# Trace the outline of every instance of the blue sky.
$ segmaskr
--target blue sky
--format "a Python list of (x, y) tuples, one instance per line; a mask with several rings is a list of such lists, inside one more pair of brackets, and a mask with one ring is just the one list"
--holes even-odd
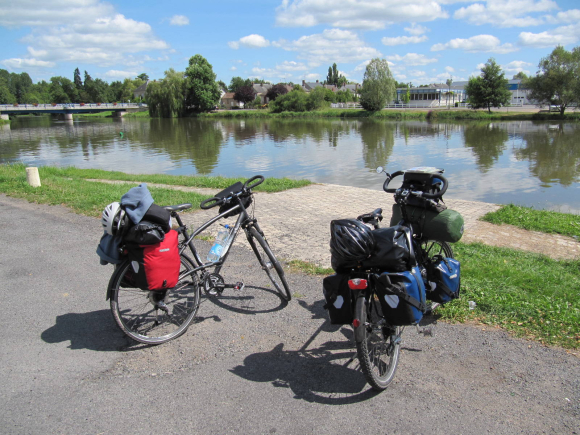
[(576, 0), (300, 0), (253, 1), (233, 0), (198, 1), (150, 0), (131, 1), (71, 0), (0, 0), (0, 67), (16, 73), (27, 72), (35, 82), (59, 75), (73, 79), (74, 68), (110, 82), (147, 73), (151, 79), (162, 78), (169, 68), (184, 72), (191, 55), (200, 54), (210, 62), (218, 79), (228, 84), (232, 77), (261, 78), (274, 83), (325, 80), (330, 65), (336, 63), (340, 72), (350, 80), (361, 84), (366, 64), (373, 58), (388, 59), (394, 77), (399, 81), (413, 84), (444, 83), (449, 77), (458, 82), (478, 74), (484, 63), (493, 56), (509, 78), (520, 71), (535, 75), (540, 58), (547, 56), (558, 44), (570, 50), (580, 44), (580, 1)]

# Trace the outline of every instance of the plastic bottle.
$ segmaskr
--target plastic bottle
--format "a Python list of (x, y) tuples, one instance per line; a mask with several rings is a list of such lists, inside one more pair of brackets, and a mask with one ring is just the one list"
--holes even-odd
[(216, 239), (214, 244), (210, 250), (207, 256), (207, 262), (213, 262), (218, 261), (221, 257), (224, 247), (228, 244), (230, 235), (230, 229), (229, 225), (225, 225), (225, 227), (218, 232)]

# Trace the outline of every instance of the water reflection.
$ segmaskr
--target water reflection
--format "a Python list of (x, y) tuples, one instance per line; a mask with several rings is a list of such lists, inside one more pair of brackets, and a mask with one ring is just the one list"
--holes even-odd
[(525, 142), (525, 147), (513, 150), (517, 159), (529, 162), (530, 172), (537, 177), (547, 186), (555, 183), (559, 183), (565, 186), (569, 186), (580, 181), (580, 143), (579, 138), (580, 128), (577, 124), (552, 123), (548, 124), (541, 124), (537, 132), (527, 132), (522, 135)]
[(477, 165), (482, 173), (488, 172), (497, 162), (499, 158), (507, 148), (506, 144), (508, 140), (508, 133), (504, 125), (485, 122), (486, 123), (471, 123), (465, 126), (463, 130), (463, 137), (466, 147), (470, 148), (476, 157)]
[(0, 162), (22, 161), (27, 164), (46, 165), (70, 165), (118, 170), (135, 173), (203, 174), (212, 175), (251, 176), (259, 172), (266, 176), (306, 178), (316, 182), (334, 183), (381, 190), (382, 182), (373, 171), (379, 164), (392, 171), (418, 165), (444, 167), (453, 185), (452, 193), (464, 198), (499, 203), (511, 202), (533, 206), (566, 210), (580, 210), (580, 145), (577, 139), (580, 127), (572, 123), (560, 123), (521, 121), (515, 122), (459, 122), (447, 123), (414, 121), (396, 122), (364, 120), (313, 119), (231, 120), (175, 119), (99, 119), (69, 122), (55, 121), (48, 117), (31, 117), (19, 119), (0, 129)]

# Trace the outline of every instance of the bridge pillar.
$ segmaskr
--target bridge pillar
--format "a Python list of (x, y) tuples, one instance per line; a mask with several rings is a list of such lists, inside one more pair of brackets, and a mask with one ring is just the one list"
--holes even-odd
[(120, 118), (124, 116), (127, 112), (124, 110), (120, 111), (114, 111), (113, 113), (113, 117)]
[(73, 114), (71, 113), (64, 113), (63, 116), (63, 120), (67, 121), (70, 120), (72, 121), (73, 119)]
[(7, 114), (0, 114), (0, 119), (5, 120), (9, 120), (9, 115)]

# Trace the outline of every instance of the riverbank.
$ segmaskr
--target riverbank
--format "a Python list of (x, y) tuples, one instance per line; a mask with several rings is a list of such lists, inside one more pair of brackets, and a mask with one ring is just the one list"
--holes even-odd
[[(544, 343), (572, 349), (580, 349), (580, 243), (573, 238), (524, 230), (508, 225), (497, 225), (480, 221), (481, 217), (499, 209), (498, 205), (445, 198), (448, 207), (459, 211), (465, 218), (465, 233), (462, 241), (454, 245), (455, 255), (462, 264), (462, 297), (437, 311), (441, 318), (454, 322), (474, 322), (499, 326), (519, 336), (524, 336)], [(318, 274), (330, 274), (329, 234), (328, 225), (332, 219), (352, 217), (378, 207), (384, 210), (384, 225), (389, 223), (392, 197), (380, 191), (342, 186), (311, 184), (305, 187), (284, 189), (275, 193), (259, 193), (255, 194), (256, 214), (274, 250), (289, 265), (293, 265), (303, 272), (312, 270), (311, 265), (315, 265)], [(116, 200), (137, 182), (172, 181), (175, 185), (151, 185), (150, 191), (158, 204), (165, 204), (186, 202), (195, 203), (196, 212), (183, 214), (184, 221), (195, 228), (216, 210), (199, 211), (199, 202), (226, 186), (213, 186), (214, 191), (200, 190), (197, 181), (179, 181), (189, 186), (178, 185), (177, 180), (193, 180), (197, 178), (147, 175), (130, 175), (114, 172), (74, 169), (40, 168), (42, 187), (36, 189), (27, 185), (24, 167), (0, 165), (0, 192), (34, 202), (64, 205), (80, 213), (98, 217), (106, 204)], [(126, 183), (107, 183), (91, 181), (87, 178), (118, 180)], [(477, 309), (469, 310), (468, 301), (476, 301)]]
[[(439, 120), (443, 121), (462, 120), (503, 120), (507, 121), (536, 120), (548, 120), (574, 122), (580, 121), (580, 112), (566, 113), (562, 116), (555, 112), (542, 111), (539, 109), (524, 111), (516, 107), (509, 107), (490, 111), (484, 110), (446, 109), (387, 109), (377, 112), (370, 112), (360, 109), (331, 109), (303, 112), (292, 112), (272, 113), (266, 110), (221, 110), (208, 113), (193, 114), (189, 117), (228, 119), (243, 119), (254, 118), (258, 119), (301, 118), (325, 118), (391, 120)], [(136, 118), (149, 118), (149, 111), (128, 113), (123, 117)], [(112, 117), (111, 112), (103, 112), (98, 114), (76, 115), (80, 117)]]

